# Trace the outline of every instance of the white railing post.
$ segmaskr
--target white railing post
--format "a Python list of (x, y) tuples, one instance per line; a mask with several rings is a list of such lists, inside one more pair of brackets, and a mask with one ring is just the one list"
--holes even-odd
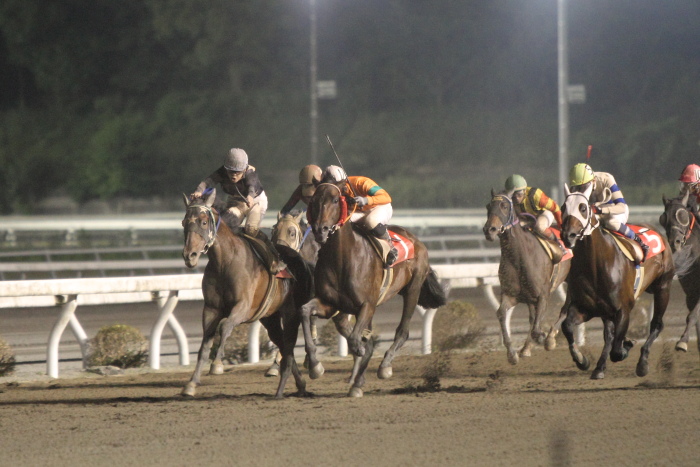
[(151, 330), (149, 350), (149, 366), (153, 369), (160, 369), (161, 339), (163, 329), (170, 318), (174, 309), (178, 302), (178, 291), (169, 291), (167, 297), (162, 297), (159, 292), (152, 292), (152, 297), (156, 302), (160, 311), (159, 315)]
[(65, 296), (56, 296), (56, 303), (61, 305), (62, 309), (58, 319), (51, 330), (47, 350), (47, 374), (53, 378), (58, 378), (58, 361), (59, 363), (58, 349), (61, 337), (63, 332), (70, 321), (74, 313), (77, 306), (77, 295), (72, 294)]
[(83, 362), (83, 369), (87, 368), (87, 362), (89, 346), (89, 340), (83, 328), (78, 320), (76, 315), (73, 313), (70, 317), (70, 322), (71, 329), (74, 335), (80, 346)]
[(260, 342), (259, 337), (261, 324), (260, 321), (254, 321), (250, 326), (249, 330), (248, 353), (248, 363), (255, 363), (259, 362), (260, 356), (259, 352)]
[(347, 340), (343, 336), (339, 334), (338, 337), (338, 348), (337, 353), (339, 357), (347, 357), (348, 355), (348, 345)]

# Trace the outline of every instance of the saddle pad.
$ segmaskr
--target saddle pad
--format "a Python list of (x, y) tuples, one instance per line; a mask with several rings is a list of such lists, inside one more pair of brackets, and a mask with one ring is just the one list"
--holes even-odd
[(561, 239), (560, 232), (557, 228), (550, 227), (545, 231), (548, 233), (553, 233), (556, 237), (558, 242), (565, 252), (560, 261), (565, 261), (571, 259), (573, 256), (573, 251), (565, 246)]
[(393, 263), (392, 267), (397, 264), (406, 260), (414, 258), (414, 246), (413, 242), (391, 230), (388, 230), (390, 237), (392, 240), (393, 246), (397, 249), (398, 255), (396, 261)]
[[(665, 245), (660, 235), (655, 231), (645, 227), (629, 224), (626, 225), (635, 232), (649, 248), (646, 260), (659, 254), (665, 250)], [(620, 237), (627, 238), (621, 233), (615, 231), (610, 233), (612, 233)]]

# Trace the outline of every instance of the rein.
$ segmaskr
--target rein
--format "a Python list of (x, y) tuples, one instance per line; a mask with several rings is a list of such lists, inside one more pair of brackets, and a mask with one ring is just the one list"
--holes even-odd
[(515, 214), (514, 206), (512, 200), (509, 196), (503, 195), (497, 195), (492, 198), (492, 203), (494, 200), (501, 201), (507, 201), (509, 206), (509, 210), (507, 222), (503, 220), (499, 214), (499, 218), (503, 222), (498, 235), (505, 233), (504, 232), (513, 226), (519, 224), (519, 220)]
[(196, 233), (206, 240), (202, 253), (206, 254), (215, 241), (221, 220), (221, 215), (216, 220), (214, 209), (205, 205), (201, 205), (195, 206), (188, 207), (188, 213), (192, 208), (197, 208), (206, 214), (209, 221), (208, 226), (206, 230), (199, 226), (196, 221), (196, 217), (193, 216), (187, 220), (187, 225), (183, 220), (183, 227), (188, 227), (188, 224), (194, 224), (194, 226), (189, 228), (189, 231)]
[[(348, 213), (348, 207), (346, 197), (342, 195), (342, 190), (336, 185), (332, 183), (321, 183), (318, 187), (325, 185), (331, 186), (338, 190), (339, 195), (340, 213), (339, 217), (338, 222), (331, 227), (329, 235), (331, 235), (345, 224), (355, 212), (357, 208), (356, 203), (353, 207), (352, 212)], [(311, 225), (311, 219), (309, 219), (309, 225)], [(310, 214), (307, 212), (307, 216)]]

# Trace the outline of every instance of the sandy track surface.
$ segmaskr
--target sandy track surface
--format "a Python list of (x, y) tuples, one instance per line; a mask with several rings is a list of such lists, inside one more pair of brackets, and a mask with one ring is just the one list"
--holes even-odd
[[(74, 378), (49, 381), (11, 382), (0, 385), (0, 464), (11, 466), (149, 465), (169, 466), (209, 464), (270, 466), (287, 465), (533, 465), (697, 465), (700, 424), (700, 358), (695, 344), (687, 354), (673, 352), (669, 342), (652, 347), (650, 376), (642, 379), (633, 375), (640, 348), (635, 347), (626, 361), (609, 365), (605, 380), (593, 381), (574, 366), (565, 347), (549, 352), (540, 349), (514, 367), (508, 364), (503, 350), (457, 353), (441, 357), (448, 367), (436, 391), (422, 391), (426, 369), (435, 367), (437, 356), (398, 356), (395, 362), (393, 379), (379, 381), (374, 373), (381, 360), (372, 360), (363, 399), (346, 398), (351, 359), (325, 359), (326, 374), (320, 379), (306, 382), (314, 397), (272, 399), (278, 380), (263, 377), (264, 365), (234, 366), (220, 376), (205, 376), (195, 398), (184, 398), (178, 394), (192, 371), (129, 371), (123, 376), (84, 375)], [(671, 364), (658, 365), (662, 354), (669, 354)], [(588, 348), (597, 359), (600, 348)], [(286, 394), (294, 390), (291, 381)]]

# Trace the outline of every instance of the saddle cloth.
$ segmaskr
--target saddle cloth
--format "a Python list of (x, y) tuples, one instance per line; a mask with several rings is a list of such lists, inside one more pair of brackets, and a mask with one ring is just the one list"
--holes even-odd
[[(573, 251), (565, 246), (561, 239), (560, 232), (557, 228), (549, 227), (546, 231), (547, 234), (552, 234), (556, 237), (558, 242), (560, 246), (565, 252), (562, 257), (560, 261), (565, 261), (571, 259), (573, 256)], [(537, 237), (543, 245), (547, 249), (552, 247), (551, 242), (548, 242), (541, 238)], [(553, 252), (548, 251), (551, 257)]]
[[(628, 224), (626, 225), (635, 232), (639, 237), (649, 248), (646, 260), (659, 254), (665, 250), (665, 245), (659, 233), (646, 227)], [(641, 249), (637, 242), (616, 231), (610, 231), (606, 229), (606, 231), (612, 234), (622, 252), (632, 261), (638, 262), (641, 261), (642, 255)]]

